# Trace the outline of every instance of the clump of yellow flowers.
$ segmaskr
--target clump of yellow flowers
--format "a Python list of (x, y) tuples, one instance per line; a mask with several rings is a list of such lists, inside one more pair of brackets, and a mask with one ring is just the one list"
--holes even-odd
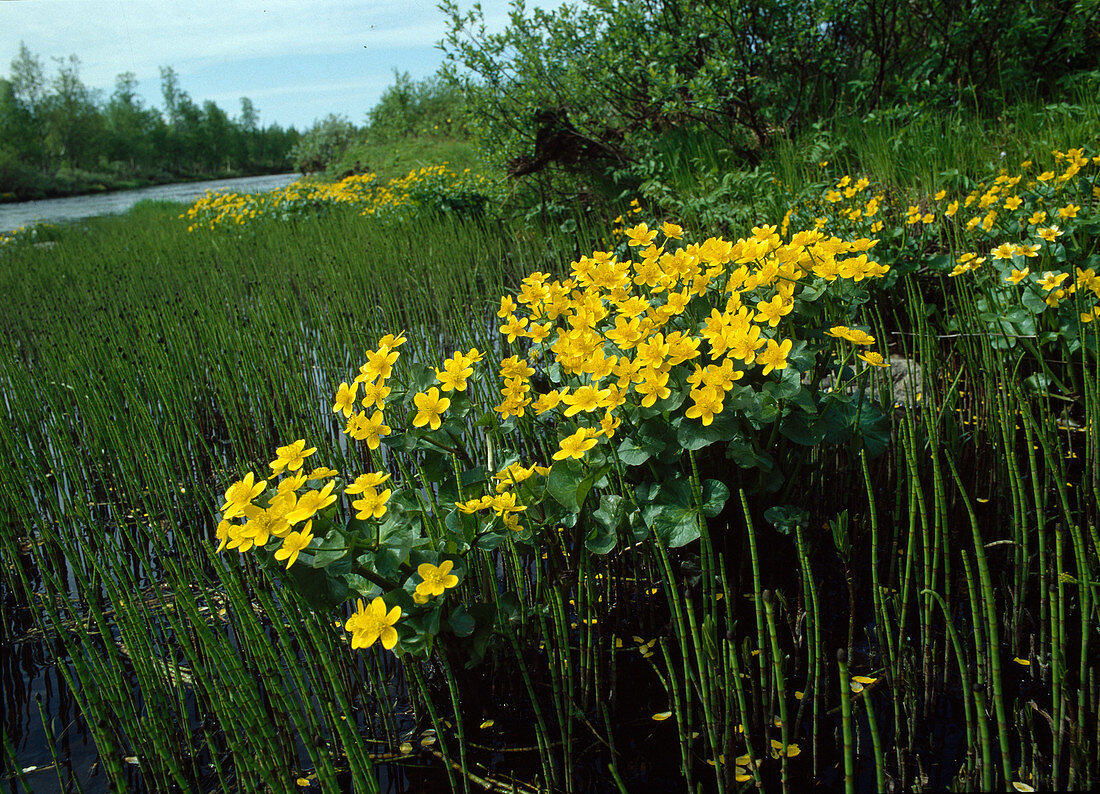
[[(344, 478), (327, 467), (306, 472), (306, 461), (317, 451), (302, 439), (278, 448), (268, 483), (249, 472), (226, 490), (218, 530), (219, 550), (260, 551), (287, 570), (304, 566), (336, 580), (359, 605), (345, 625), (354, 648), (367, 648), (379, 640), (386, 650), (438, 630), (450, 593), (459, 592), (466, 573), (464, 555), (472, 550), (556, 530), (561, 509), (583, 510), (587, 491), (575, 487), (592, 457), (603, 461), (617, 457), (621, 439), (644, 419), (709, 428), (729, 410), (729, 397), (784, 379), (797, 390), (816, 353), (827, 349), (844, 362), (876, 342), (866, 330), (822, 323), (824, 297), (835, 311), (844, 311), (849, 296), (890, 271), (870, 256), (878, 240), (864, 237), (846, 241), (818, 230), (800, 231), (785, 239), (775, 226), (761, 226), (735, 242), (716, 237), (688, 243), (683, 228), (669, 222), (651, 228), (644, 221), (625, 231), (629, 256), (599, 250), (574, 262), (564, 280), (536, 271), (523, 279), (517, 294), (502, 296), (496, 313), (505, 347), (491, 368), (479, 349), (456, 350), (436, 367), (400, 364), (405, 333), (384, 335), (366, 354), (356, 377), (338, 385), (331, 410), (345, 420), (345, 434), (364, 444), (369, 459), (386, 461), (396, 471), (374, 470)], [(494, 465), (492, 444), (476, 428), (494, 422), (500, 439), (519, 423), (549, 442), (550, 466), (511, 454), (503, 468)], [(419, 475), (424, 453), (454, 466), (453, 497), (443, 498), (444, 487)], [(866, 350), (859, 357), (867, 367), (886, 365), (881, 353)], [(548, 492), (565, 507), (549, 510)]]

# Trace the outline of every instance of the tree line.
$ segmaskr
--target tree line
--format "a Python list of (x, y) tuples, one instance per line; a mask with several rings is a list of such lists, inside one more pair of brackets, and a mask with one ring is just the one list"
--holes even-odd
[(259, 113), (250, 99), (242, 96), (239, 114), (234, 118), (212, 101), (196, 102), (180, 85), (176, 72), (169, 65), (160, 69), (163, 109), (147, 106), (139, 95), (137, 79), (132, 71), (119, 74), (109, 97), (81, 81), (79, 57), (54, 58), (54, 72), (48, 75), (41, 59), (22, 43), (7, 78), (0, 78), (0, 200), (20, 200), (208, 176), (223, 176), (286, 171), (293, 165), (290, 155), (300, 136), (295, 127), (260, 126)]

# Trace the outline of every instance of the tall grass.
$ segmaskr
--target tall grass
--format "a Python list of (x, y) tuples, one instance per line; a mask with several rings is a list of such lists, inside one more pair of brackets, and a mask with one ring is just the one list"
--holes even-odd
[[(721, 514), (701, 524), (701, 542), (677, 549), (618, 525), (615, 551), (594, 556), (574, 526), (531, 562), (508, 545), (474, 556), (460, 591), (465, 603), (493, 604), (500, 592), (514, 592), (529, 620), (506, 618), (483, 663), (466, 669), (447, 643), (427, 662), (347, 649), (333, 615), (316, 614), (251, 564), (212, 555), (216, 496), (245, 470), (265, 471), (275, 446), (303, 436), (320, 448), (317, 459), (348, 472), (369, 463), (329, 419), (332, 394), (381, 334), (407, 329), (413, 359), (434, 365), (454, 349), (477, 346), (500, 358), (493, 325), (497, 299), (533, 269), (558, 274), (601, 229), (586, 228), (568, 237), (552, 230), (433, 217), (385, 227), (339, 211), (234, 235), (190, 235), (164, 208), (146, 207), (134, 215), (66, 229), (54, 248), (16, 247), (0, 259), (3, 403), (0, 441), (12, 464), (0, 470), (3, 533), (6, 645), (47, 648), (100, 754), (95, 774), (59, 756), (60, 784), (148, 790), (280, 790), (412, 787), (426, 768), (455, 791), (733, 790), (752, 782), (768, 790), (798, 791), (811, 779), (838, 790), (1093, 787), (1098, 773), (1095, 631), (1100, 451), (1093, 429), (1100, 418), (1100, 382), (1088, 344), (1064, 361), (1043, 363), (1076, 390), (1037, 388), (1026, 350), (1002, 345), (993, 334), (946, 334), (931, 322), (952, 312), (963, 327), (985, 327), (977, 292), (965, 281), (910, 274), (861, 318), (913, 368), (912, 389), (888, 416), (890, 444), (875, 458), (853, 444), (801, 447), (774, 434), (768, 452), (789, 477), (777, 491), (758, 472), (709, 449), (689, 455), (692, 500), (700, 508), (704, 480), (721, 479), (735, 495)], [(496, 450), (526, 450), (545, 462), (554, 443), (534, 432), (493, 439)], [(5, 758), (17, 782), (30, 749), (5, 721)], [(875, 392), (884, 404), (896, 401), (895, 385), (883, 381)], [(31, 704), (28, 691), (17, 707), (48, 724)]]

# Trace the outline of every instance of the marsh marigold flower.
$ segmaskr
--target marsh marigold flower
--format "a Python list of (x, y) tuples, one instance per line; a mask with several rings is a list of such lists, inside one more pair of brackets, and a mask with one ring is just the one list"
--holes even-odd
[(439, 388), (433, 387), (426, 392), (418, 393), (414, 396), (414, 403), (418, 411), (413, 423), (415, 427), (429, 426), (431, 430), (437, 430), (441, 425), (441, 416), (450, 405), (450, 399), (440, 396)]
[(563, 439), (560, 443), (560, 450), (553, 455), (553, 460), (578, 459), (582, 458), (586, 452), (596, 445), (598, 439), (585, 428), (581, 428), (571, 435)]
[(383, 597), (376, 597), (368, 607), (364, 607), (362, 599), (357, 599), (357, 609), (345, 624), (345, 630), (352, 633), (351, 645), (353, 649), (367, 648), (380, 639), (385, 650), (390, 650), (396, 645), (398, 638), (397, 632), (394, 626), (401, 617), (401, 609), (397, 605), (387, 611)]
[(450, 573), (454, 564), (452, 560), (446, 560), (438, 566), (428, 563), (419, 564), (417, 571), (422, 581), (416, 585), (416, 592), (423, 597), (432, 597), (441, 595), (448, 589), (457, 586), (459, 580), (457, 576)]
[(224, 495), (225, 501), (221, 508), (223, 519), (227, 520), (242, 514), (245, 507), (264, 491), (264, 482), (255, 483), (254, 475), (250, 470), (242, 480), (231, 485)]

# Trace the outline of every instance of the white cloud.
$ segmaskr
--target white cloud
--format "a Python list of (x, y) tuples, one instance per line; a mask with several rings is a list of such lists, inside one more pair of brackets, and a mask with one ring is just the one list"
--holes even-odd
[[(173, 66), (180, 78), (180, 85), (199, 101), (233, 95), (230, 108), (240, 96), (293, 98), (297, 86), (312, 91), (327, 85), (324, 93), (370, 91), (371, 104), (391, 81), (393, 68), (424, 74), (442, 60), (433, 47), (445, 34), (445, 19), (432, 0), (183, 0), (170, 3), (133, 0), (8, 0), (0, 3), (0, 75), (6, 75), (21, 41), (43, 60), (48, 74), (54, 72), (50, 58), (75, 54), (82, 60), (81, 76), (86, 85), (110, 91), (118, 74), (132, 70), (147, 86), (157, 84), (160, 66)], [(325, 59), (354, 54), (369, 56), (369, 74), (349, 75), (347, 80), (333, 81)], [(507, 0), (482, 0), (490, 29), (506, 24)], [(202, 71), (222, 73), (219, 86), (194, 85)], [(286, 123), (297, 123), (284, 112), (264, 113), (264, 117)], [(554, 5), (556, 0), (537, 0), (536, 5)], [(233, 82), (234, 91), (226, 91), (226, 82)], [(160, 98), (147, 96), (155, 105)]]

